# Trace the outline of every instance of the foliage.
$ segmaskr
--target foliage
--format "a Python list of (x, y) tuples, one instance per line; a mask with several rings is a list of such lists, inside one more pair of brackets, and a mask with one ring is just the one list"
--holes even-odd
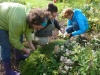
[(82, 9), (84, 13), (88, 18), (88, 19), (90, 26), (90, 31), (94, 31), (99, 32), (100, 30), (99, 31), (100, 26), (99, 17), (100, 13), (99, 15), (100, 9), (100, 7), (96, 6), (96, 4), (99, 5), (98, 3), (93, 3), (95, 4), (92, 3), (90, 4), (85, 4), (83, 8)]
[[(82, 39), (80, 40), (81, 42), (76, 41), (78, 42), (75, 41), (81, 38), (79, 38), (79, 37), (75, 39), (76, 40), (69, 43), (69, 44), (73, 46), (74, 47), (68, 48), (68, 45), (67, 47), (67, 51), (66, 49), (62, 49), (66, 51), (63, 55), (63, 59), (64, 57), (68, 59), (64, 59), (63, 63), (61, 63), (60, 68), (60, 70), (61, 74), (66, 75), (66, 74), (69, 75), (98, 75), (100, 74), (99, 71), (100, 73), (100, 68), (99, 63), (100, 65), (99, 61), (100, 57), (99, 59), (100, 51), (99, 52), (100, 47), (100, 39), (99, 41), (100, 37), (98, 36), (95, 37), (91, 39), (91, 41), (86, 42), (88, 43), (83, 43), (86, 45), (81, 45), (82, 41)], [(74, 65), (71, 65), (72, 66), (68, 65), (69, 60), (68, 62), (69, 58), (70, 60), (70, 64), (73, 62), (74, 62)], [(97, 48), (94, 48), (94, 44), (95, 46)], [(67, 65), (66, 63), (67, 61)]]
[[(57, 3), (55, 3), (57, 6), (59, 10), (59, 14), (62, 14), (61, 13), (65, 8), (70, 7), (74, 9), (75, 8), (77, 8), (82, 9), (83, 13), (87, 16), (89, 23), (90, 27), (89, 25), (89, 31), (94, 31), (98, 33), (100, 30), (99, 31), (100, 27), (100, 22), (99, 21), (100, 17), (99, 19), (100, 13), (99, 15), (100, 9), (100, 5), (99, 0), (80, 0), (82, 1), (78, 0), (74, 0), (76, 1), (70, 0), (57, 0)], [(34, 8), (35, 7), (46, 8), (48, 4), (49, 3), (54, 1), (50, 0), (40, 0), (42, 1), (38, 0), (0, 0), (0, 2), (9, 1), (15, 2), (19, 2), (23, 4), (26, 4)], [(59, 15), (59, 18), (60, 22), (63, 21), (62, 17), (63, 16)], [(63, 25), (65, 25), (66, 20), (65, 20)]]
[[(99, 75), (100, 73), (100, 68), (99, 64), (100, 60), (100, 50), (99, 52), (100, 46), (100, 39), (99, 41), (100, 37), (98, 36), (97, 36), (93, 38), (89, 41), (87, 39), (87, 42), (83, 43), (82, 40), (84, 40), (79, 38), (81, 37), (75, 37), (76, 39), (71, 40), (65, 47), (64, 42), (66, 41), (62, 40), (58, 40), (51, 43), (45, 46), (41, 47), (38, 49), (33, 53), (32, 53), (30, 57), (24, 61), (23, 60), (20, 64), (20, 70), (22, 74), (23, 75), (44, 75), (42, 74), (49, 75)], [(94, 49), (94, 44), (97, 47), (95, 48)], [(84, 44), (81, 44), (82, 43)]]
[(56, 41), (51, 43), (47, 45), (42, 47), (42, 48), (37, 49), (34, 53), (32, 53), (30, 57), (24, 61), (20, 63), (20, 70), (22, 75), (44, 75), (42, 74), (49, 75), (57, 75), (58, 74), (59, 60), (58, 62), (59, 58), (56, 58), (53, 53), (54, 49), (54, 46), (57, 45), (62, 45), (64, 41), (65, 40), (60, 40), (62, 41)]

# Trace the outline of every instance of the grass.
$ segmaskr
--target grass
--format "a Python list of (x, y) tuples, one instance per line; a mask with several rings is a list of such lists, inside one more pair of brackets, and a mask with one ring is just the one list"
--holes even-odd
[(46, 8), (48, 4), (49, 3), (54, 1), (48, 0), (25, 0), (25, 3), (29, 4), (27, 3), (32, 4), (33, 7)]
[[(53, 0), (0, 0), (0, 2), (4, 2), (7, 1), (5, 2), (9, 1), (18, 2), (27, 4), (33, 7), (33, 8), (37, 7), (42, 8), (47, 8), (48, 4), (49, 3), (53, 3)], [(64, 9), (67, 7), (78, 8), (82, 7), (84, 5), (85, 1), (83, 0), (79, 1), (81, 0), (74, 0), (76, 1), (71, 0), (67, 0), (67, 2), (61, 2), (63, 3), (59, 2), (55, 3), (55, 4), (58, 8), (59, 9), (59, 13)]]
[[(58, 7), (59, 13), (64, 9), (68, 7), (77, 8), (83, 7), (83, 6), (85, 2), (84, 0), (79, 1), (81, 0), (72, 1), (74, 0), (70, 0), (66, 2), (61, 2), (63, 3), (59, 2), (58, 2), (54, 4)], [(53, 0), (25, 0), (25, 1), (26, 4), (31, 4), (33, 8), (36, 7), (43, 8), (47, 8), (48, 4), (49, 3), (53, 3)], [(23, 1), (24, 1), (24, 0), (21, 0)]]

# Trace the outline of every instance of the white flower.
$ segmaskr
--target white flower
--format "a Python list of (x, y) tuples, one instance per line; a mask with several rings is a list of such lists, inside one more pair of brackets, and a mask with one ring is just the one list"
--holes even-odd
[(56, 45), (54, 48), (54, 53), (58, 53), (60, 48), (59, 49), (59, 45)]
[(67, 59), (68, 64), (69, 63), (72, 63), (71, 59)]
[(66, 57), (62, 56), (61, 55), (60, 61), (64, 61), (64, 58)]
[(59, 73), (63, 74), (61, 73), (65, 74), (68, 72), (65, 71), (60, 69), (59, 70), (58, 69)]
[(68, 55), (68, 57), (71, 53), (71, 51), (67, 49), (66, 51), (66, 55)]
[(43, 75), (46, 75), (44, 72)]
[(64, 63), (67, 65), (73, 65), (75, 63), (73, 62), (69, 59), (66, 59), (68, 60)]
[(65, 64), (64, 68), (67, 72), (69, 70), (69, 66), (66, 66)]
[(64, 46), (61, 46), (61, 51), (63, 51), (64, 50)]
[(71, 69), (74, 67), (69, 67)]
[(64, 59), (64, 63), (65, 62), (68, 60), (66, 56)]
[(95, 51), (93, 50), (92, 49), (92, 53), (95, 58), (97, 55)]

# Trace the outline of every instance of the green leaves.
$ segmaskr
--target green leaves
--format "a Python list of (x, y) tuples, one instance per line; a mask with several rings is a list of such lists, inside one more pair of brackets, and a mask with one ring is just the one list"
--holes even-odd
[[(79, 43), (79, 42), (74, 40), (70, 42), (70, 46), (66, 48), (65, 46), (64, 48), (64, 44), (65, 40), (58, 40), (54, 41), (49, 44), (42, 47), (38, 49), (33, 53), (32, 53), (30, 57), (24, 61), (23, 60), (20, 64), (20, 71), (22, 75), (60, 75), (58, 74), (64, 75), (68, 74), (75, 75), (96, 75), (100, 74), (100, 48), (98, 47), (94, 50), (93, 50), (94, 48), (90, 46), (91, 44), (94, 45), (96, 44), (94, 43), (98, 43), (99, 45), (99, 40), (96, 40), (100, 38), (99, 36), (96, 37), (92, 39), (93, 40), (87, 42), (84, 46)], [(59, 46), (59, 50), (58, 53), (54, 53), (55, 46)], [(72, 63), (69, 62), (73, 62), (73, 64), (71, 65), (67, 65)], [(61, 56), (63, 57), (61, 62)], [(82, 42), (82, 40), (79, 41)]]
[(22, 75), (57, 75), (58, 74), (58, 70), (59, 64), (60, 62), (56, 60), (60, 59), (60, 57), (58, 57), (56, 58), (53, 53), (53, 52), (55, 45), (59, 45), (59, 46), (63, 45), (64, 41), (65, 40), (58, 40), (56, 41), (55, 41), (47, 45), (40, 48), (35, 51), (33, 51), (35, 52), (31, 54), (29, 58), (27, 58), (24, 62), (23, 60), (20, 64), (20, 71)]

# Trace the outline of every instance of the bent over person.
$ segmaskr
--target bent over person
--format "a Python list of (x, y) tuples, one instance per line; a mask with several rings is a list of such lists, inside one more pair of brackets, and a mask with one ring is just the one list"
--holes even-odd
[[(4, 66), (5, 75), (20, 75), (20, 73), (12, 70), (11, 67), (10, 57), (11, 51), (11, 45), (14, 46), (15, 50), (15, 53), (16, 61), (20, 61), (25, 59), (26, 58), (27, 58), (30, 53), (31, 50), (35, 50), (35, 48), (33, 44), (32, 45), (32, 40), (31, 33), (33, 30), (34, 29), (39, 30), (43, 28), (44, 28), (45, 24), (44, 22), (46, 17), (47, 19), (48, 17), (50, 13), (49, 13), (46, 11), (42, 9), (37, 8), (35, 9), (30, 9), (28, 8), (24, 5), (18, 3), (6, 2), (5, 2), (0, 4), (0, 43), (2, 51), (2, 53), (1, 51), (2, 62)], [(23, 41), (23, 33), (25, 36), (27, 41), (28, 41), (30, 49), (25, 47), (22, 43)], [(27, 54), (26, 55), (22, 55), (21, 51), (23, 51)]]

